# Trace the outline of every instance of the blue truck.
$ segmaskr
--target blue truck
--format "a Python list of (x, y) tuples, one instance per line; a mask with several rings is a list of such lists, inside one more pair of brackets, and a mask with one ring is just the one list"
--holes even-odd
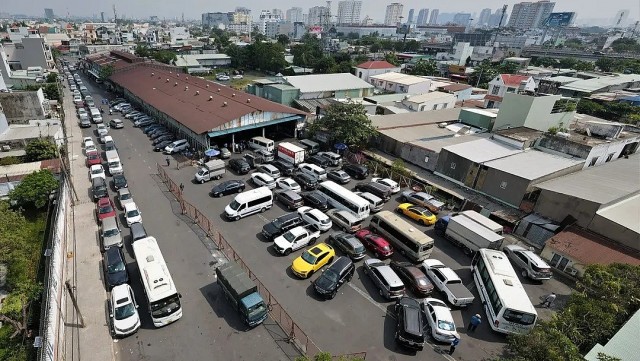
[(240, 314), (244, 322), (251, 327), (257, 326), (267, 318), (268, 314), (268, 309), (263, 299), (257, 291), (257, 286), (248, 276), (240, 266), (234, 262), (231, 261), (217, 268), (216, 267), (217, 282), (224, 292), (225, 297)]

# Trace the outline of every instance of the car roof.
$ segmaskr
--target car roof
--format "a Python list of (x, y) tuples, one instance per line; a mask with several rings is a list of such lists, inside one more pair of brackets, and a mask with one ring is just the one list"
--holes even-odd
[[(112, 288), (111, 292), (112, 294), (112, 298), (118, 300), (126, 298), (126, 299), (130, 299), (130, 287), (129, 285), (125, 283), (126, 284), (119, 285)], [(117, 305), (113, 305), (113, 307), (119, 306)]]
[(516, 251), (520, 252), (529, 258), (534, 265), (538, 267), (549, 267), (549, 265), (539, 256), (534, 252), (523, 247), (516, 245), (508, 245), (504, 247), (507, 248), (513, 251)]
[(324, 243), (319, 243), (308, 250), (309, 252), (315, 256), (329, 251), (333, 248), (328, 245)]
[(117, 227), (117, 223), (116, 216), (112, 216), (102, 219), (102, 223), (103, 229), (115, 228)]
[(344, 270), (353, 266), (353, 263), (349, 257), (345, 256), (339, 256), (334, 262), (329, 268), (330, 268), (339, 272), (343, 272)]
[(104, 256), (106, 263), (110, 265), (115, 263), (115, 261), (120, 261), (120, 260), (124, 261), (121, 251), (122, 250), (118, 247), (110, 247), (105, 251)]
[(125, 205), (125, 212), (127, 212), (134, 209), (137, 209), (137, 204), (136, 206), (135, 202), (131, 202), (126, 204)]
[(109, 197), (102, 197), (104, 198), (100, 198), (97, 203), (100, 204), (107, 203), (105, 204), (110, 204), (111, 201)]
[(299, 193), (292, 190), (285, 190), (281, 192), (281, 193), (285, 194), (291, 198), (293, 200), (303, 199), (302, 198), (302, 197)]

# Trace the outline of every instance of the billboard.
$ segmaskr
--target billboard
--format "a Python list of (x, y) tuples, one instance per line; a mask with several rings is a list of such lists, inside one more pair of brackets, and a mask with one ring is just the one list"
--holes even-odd
[(566, 27), (571, 25), (574, 21), (576, 13), (574, 12), (558, 12), (554, 13), (551, 13), (543, 25), (550, 27)]

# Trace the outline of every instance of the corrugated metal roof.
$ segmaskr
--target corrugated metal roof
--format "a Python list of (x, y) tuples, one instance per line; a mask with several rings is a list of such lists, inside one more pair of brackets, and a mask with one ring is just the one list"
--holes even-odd
[(489, 133), (480, 133), (478, 134), (473, 134), (462, 136), (437, 137), (429, 138), (423, 138), (410, 142), (411, 145), (416, 146), (420, 148), (429, 150), (438, 153), (440, 152), (442, 148), (452, 145), (464, 143), (474, 141), (478, 139), (482, 139), (491, 137)]
[(421, 94), (410, 96), (406, 99), (408, 102), (421, 103), (433, 100), (442, 99), (456, 99), (455, 95), (443, 92), (437, 91)]
[(505, 144), (488, 139), (480, 139), (474, 141), (445, 147), (443, 148), (452, 153), (458, 155), (475, 163), (483, 163), (488, 161), (505, 157), (515, 154), (523, 152), (523, 150), (512, 147)]
[(412, 75), (393, 72), (371, 76), (368, 78), (371, 79), (380, 80), (405, 85), (409, 85), (421, 83), (431, 81), (430, 79), (422, 77)]
[(640, 224), (639, 220), (640, 216), (640, 193), (599, 210), (595, 213), (634, 232), (640, 236)]
[(591, 201), (602, 204), (606, 204), (626, 197), (629, 195), (640, 191), (640, 152), (632, 155), (627, 159), (621, 158), (610, 162), (600, 166), (591, 167), (580, 172), (568, 175), (540, 183), (536, 185), (537, 188)]
[(324, 92), (344, 90), (367, 89), (373, 88), (372, 85), (357, 77), (349, 73), (336, 73), (332, 74), (318, 74), (283, 77), (288, 83), (295, 87), (299, 88), (302, 93)]
[(382, 129), (386, 129), (400, 127), (407, 127), (419, 125), (431, 124), (449, 121), (458, 121), (461, 108), (454, 108), (452, 109), (442, 109), (433, 111), (419, 112), (413, 112), (404, 114), (384, 115), (380, 115), (370, 116), (373, 126)]
[(485, 163), (486, 166), (529, 180), (534, 180), (563, 170), (584, 163), (584, 160), (572, 159), (550, 154), (535, 150), (531, 150), (491, 161)]
[(629, 82), (635, 82), (640, 81), (640, 75), (636, 74), (618, 74), (614, 76), (604, 76), (604, 77), (575, 81), (559, 87), (559, 89), (568, 90), (572, 90), (584, 92), (593, 92), (606, 87), (622, 84)]
[(584, 356), (584, 359), (588, 361), (599, 361), (598, 353), (602, 353), (622, 361), (633, 361), (638, 359), (638, 355), (640, 355), (640, 347), (637, 340), (638, 336), (640, 333), (640, 310), (635, 312), (633, 316), (627, 321), (605, 345), (597, 344)]

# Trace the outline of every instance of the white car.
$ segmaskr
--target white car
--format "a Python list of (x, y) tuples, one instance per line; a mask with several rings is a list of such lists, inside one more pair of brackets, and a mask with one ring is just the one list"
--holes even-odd
[(454, 338), (458, 338), (460, 337), (456, 330), (456, 326), (453, 317), (449, 308), (443, 301), (433, 298), (425, 298), (422, 302), (424, 313), (426, 316), (428, 325), (432, 336), (436, 341), (450, 343)]
[(88, 142), (92, 142), (90, 143), (93, 144), (93, 140), (92, 137), (83, 137), (82, 142), (82, 146), (86, 148)]
[(91, 165), (89, 172), (90, 180), (94, 179), (95, 178), (102, 178), (106, 180), (106, 176), (104, 168), (101, 164)]
[(307, 223), (316, 227), (319, 231), (324, 232), (329, 231), (332, 227), (332, 222), (330, 218), (326, 214), (321, 211), (317, 209), (306, 206), (302, 206), (297, 210), (302, 219)]
[(243, 75), (239, 74), (232, 76), (233, 79), (243, 79)]
[(108, 134), (108, 129), (106, 125), (102, 124), (98, 124), (97, 127), (97, 133), (99, 137), (101, 137)]
[(274, 179), (270, 176), (264, 173), (258, 172), (256, 172), (251, 175), (251, 178), (254, 184), (259, 187), (264, 186), (270, 189), (274, 189), (276, 187), (276, 183)]
[(134, 223), (141, 223), (142, 221), (141, 213), (134, 201), (130, 203), (126, 204), (125, 203), (124, 211), (127, 224), (129, 226)]
[(123, 284), (114, 287), (111, 292), (109, 315), (110, 316), (113, 335), (117, 337), (124, 337), (136, 333), (140, 327), (141, 324), (139, 315), (137, 310), (138, 306), (131, 288), (128, 284)]
[(134, 203), (132, 196), (128, 188), (120, 188), (118, 191), (117, 199), (120, 206), (123, 210), (125, 209), (126, 205)]
[(79, 117), (81, 117), (84, 113), (84, 116), (88, 116), (88, 114), (85, 108), (78, 108), (77, 111)]
[(226, 81), (230, 80), (230, 77), (226, 75), (217, 75), (216, 78), (218, 81)]
[(290, 190), (296, 192), (301, 192), (301, 188), (300, 185), (291, 178), (285, 177), (281, 178), (276, 179), (276, 186), (281, 189), (286, 190)]
[(398, 193), (400, 191), (400, 187), (398, 183), (390, 179), (386, 178), (375, 178), (375, 177), (371, 179), (373, 180), (371, 181), (376, 182), (386, 186), (390, 188), (392, 194)]

